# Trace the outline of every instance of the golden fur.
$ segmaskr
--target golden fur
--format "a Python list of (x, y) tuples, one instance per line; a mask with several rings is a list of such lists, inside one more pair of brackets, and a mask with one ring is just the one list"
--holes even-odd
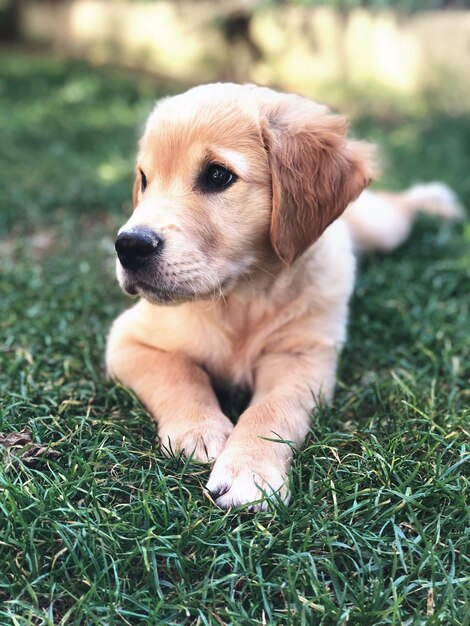
[[(117, 274), (124, 290), (142, 298), (114, 322), (108, 339), (107, 364), (109, 373), (134, 390), (157, 422), (159, 440), (165, 450), (193, 455), (196, 460), (215, 462), (206, 488), (223, 508), (259, 500), (263, 492), (274, 493), (288, 501), (287, 476), (294, 446), (301, 445), (310, 427), (312, 410), (322, 401), (330, 402), (334, 391), (337, 359), (346, 336), (348, 301), (353, 288), (355, 265), (351, 236), (365, 246), (388, 249), (406, 236), (406, 228), (389, 244), (390, 233), (361, 222), (361, 206), (367, 215), (374, 203), (383, 204), (392, 222), (411, 224), (417, 200), (404, 209), (403, 195), (389, 196), (368, 192), (353, 203), (375, 175), (374, 156), (368, 145), (347, 140), (347, 120), (306, 99), (253, 86), (221, 84), (199, 87), (159, 103), (150, 116), (140, 144), (133, 213), (121, 232), (148, 226), (165, 239), (157, 266), (131, 274), (118, 263)], [(210, 381), (225, 378), (251, 389), (252, 401), (235, 426), (221, 411)], [(203, 193), (195, 182), (204, 164), (215, 162), (224, 165), (237, 175), (236, 183), (217, 193)], [(142, 194), (141, 171), (145, 172), (147, 187)], [(266, 507), (264, 500), (253, 507)], [(338, 219), (350, 204), (344, 219)]]

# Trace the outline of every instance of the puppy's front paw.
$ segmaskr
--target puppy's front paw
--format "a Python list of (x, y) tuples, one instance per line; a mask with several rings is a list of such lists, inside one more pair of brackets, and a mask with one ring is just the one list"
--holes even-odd
[(269, 506), (266, 497), (274, 496), (279, 498), (287, 504), (290, 497), (288, 485), (288, 470), (283, 453), (278, 459), (274, 454), (263, 455), (260, 451), (242, 451), (229, 445), (222, 452), (215, 463), (206, 487), (211, 496), (218, 506), (225, 509), (241, 505), (250, 504), (250, 511), (266, 510)]
[(218, 457), (233, 429), (233, 425), (228, 418), (222, 414), (213, 416), (196, 419), (176, 419), (172, 422), (166, 423), (160, 426), (158, 432), (158, 440), (164, 454), (168, 455), (181, 452), (188, 457), (192, 456), (193, 460), (206, 463), (211, 462)]

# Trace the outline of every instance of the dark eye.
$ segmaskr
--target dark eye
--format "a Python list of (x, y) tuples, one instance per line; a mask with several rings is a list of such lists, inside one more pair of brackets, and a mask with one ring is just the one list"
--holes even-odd
[(147, 180), (145, 175), (143, 171), (142, 170), (138, 170), (140, 171), (141, 181), (141, 193), (145, 193), (144, 192), (147, 186)]
[(220, 190), (229, 186), (236, 180), (236, 176), (228, 169), (224, 166), (217, 164), (212, 164), (207, 167), (203, 178), (204, 186), (209, 190)]

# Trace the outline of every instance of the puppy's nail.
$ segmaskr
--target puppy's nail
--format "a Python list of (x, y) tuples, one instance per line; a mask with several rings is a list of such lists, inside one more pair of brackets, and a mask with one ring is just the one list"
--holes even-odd
[(214, 502), (221, 496), (228, 492), (228, 491), (230, 487), (229, 485), (223, 485), (218, 488), (213, 490), (206, 489), (206, 491), (211, 498)]

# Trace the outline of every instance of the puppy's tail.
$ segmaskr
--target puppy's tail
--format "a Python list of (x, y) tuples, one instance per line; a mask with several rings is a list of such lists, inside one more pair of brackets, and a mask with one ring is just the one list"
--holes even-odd
[(429, 214), (438, 216), (447, 220), (458, 220), (463, 218), (464, 214), (464, 209), (454, 191), (442, 182), (430, 182), (432, 183), (419, 184), (412, 187), (403, 193), (402, 197), (409, 211), (415, 213), (418, 211)]
[(449, 187), (439, 181), (423, 184), (418, 184), (401, 193), (376, 191), (365, 191), (345, 211), (344, 218), (349, 228), (355, 244), (359, 249), (368, 250), (389, 251), (394, 249), (406, 240), (410, 232), (415, 218), (418, 212), (434, 215), (446, 220), (458, 220), (463, 218), (465, 212), (456, 195)]

